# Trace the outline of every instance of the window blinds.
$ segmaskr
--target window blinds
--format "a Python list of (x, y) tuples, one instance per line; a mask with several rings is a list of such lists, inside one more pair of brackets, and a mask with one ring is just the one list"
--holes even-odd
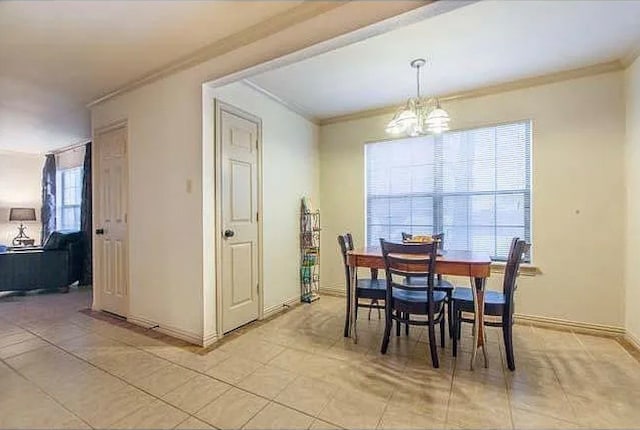
[(512, 123), (421, 137), (373, 143), (365, 145), (367, 243), (375, 246), (380, 238), (395, 241), (401, 240), (401, 233), (428, 234), (445, 232), (445, 249), (470, 250), (489, 253), (494, 260), (506, 260), (511, 237), (517, 236), (530, 242), (531, 230), (531, 121)]

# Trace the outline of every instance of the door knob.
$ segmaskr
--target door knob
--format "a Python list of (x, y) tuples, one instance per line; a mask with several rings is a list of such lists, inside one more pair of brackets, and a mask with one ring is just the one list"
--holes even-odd
[(104, 233), (104, 229), (102, 228), (98, 228), (100, 229), (96, 229), (95, 232), (96, 235), (103, 235)]
[(236, 233), (232, 230), (227, 229), (224, 233), (224, 237), (227, 238), (233, 237), (235, 234)]

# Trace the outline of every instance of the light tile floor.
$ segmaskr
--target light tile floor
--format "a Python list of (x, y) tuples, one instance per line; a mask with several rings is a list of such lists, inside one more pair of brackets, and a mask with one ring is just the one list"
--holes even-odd
[(171, 341), (152, 332), (146, 334), (79, 312), (90, 305), (90, 292), (74, 290), (68, 294), (33, 295), (0, 299), (0, 428), (245, 428), (249, 429), (416, 428), (640, 428), (640, 364), (614, 339), (520, 325), (514, 329), (518, 369), (512, 373), (505, 369), (499, 331), (489, 329), (490, 367), (469, 371), (470, 332), (465, 329), (459, 359), (451, 358), (450, 341), (441, 354), (441, 369), (431, 368), (424, 329), (412, 329), (410, 336), (393, 337), (386, 357), (378, 353), (383, 321), (367, 319), (363, 311), (359, 324), (361, 340), (357, 346), (342, 337), (344, 302), (341, 298), (326, 296), (312, 305), (302, 305), (231, 338), (208, 351)]

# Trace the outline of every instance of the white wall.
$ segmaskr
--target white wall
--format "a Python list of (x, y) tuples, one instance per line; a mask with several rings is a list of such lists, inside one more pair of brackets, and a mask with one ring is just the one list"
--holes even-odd
[(638, 248), (640, 241), (640, 58), (633, 63), (625, 72), (626, 83), (626, 152), (627, 208), (626, 265), (625, 275), (626, 294), (626, 327), (629, 335), (640, 346), (640, 254)]
[[(192, 72), (182, 72), (92, 108), (92, 129), (95, 130), (121, 120), (128, 120), (129, 204), (129, 235), (130, 317), (149, 321), (188, 337), (195, 342), (202, 336), (202, 190), (201, 186), (202, 166), (201, 80)], [(190, 192), (186, 185), (191, 180)]]
[[(130, 201), (129, 216), (130, 246), (130, 317), (151, 322), (193, 339), (210, 336), (214, 332), (213, 271), (213, 181), (212, 137), (203, 135), (203, 128), (212, 127), (211, 99), (203, 96), (202, 83), (209, 67), (206, 63), (96, 106), (92, 110), (92, 130), (123, 120), (128, 120)], [(285, 268), (291, 264), (292, 249), (297, 248), (297, 224), (290, 230), (292, 217), (297, 216), (297, 200), (303, 192), (318, 196), (306, 171), (317, 173), (317, 166), (313, 166), (314, 150), (309, 139), (317, 131), (306, 121), (275, 103), (241, 85), (220, 90), (229, 102), (261, 116), (265, 122), (264, 177), (264, 243), (281, 242), (282, 252), (264, 252), (270, 258), (265, 263), (265, 307), (276, 305), (281, 296), (291, 297), (294, 272)], [(268, 285), (277, 286), (279, 292), (267, 293)], [(291, 188), (283, 192), (282, 184), (290, 184)], [(282, 119), (284, 125), (273, 127)], [(293, 234), (296, 242), (290, 242)]]
[[(264, 276), (265, 308), (271, 308), (298, 294), (298, 238), (297, 234), (299, 199), (305, 193), (318, 201), (317, 128), (298, 115), (242, 84), (235, 84), (213, 90), (199, 83), (198, 70), (191, 70), (168, 77), (159, 82), (94, 107), (92, 118), (94, 130), (124, 119), (128, 120), (130, 196), (129, 222), (130, 240), (130, 317), (151, 322), (194, 338), (211, 336), (215, 331), (214, 253), (213, 170), (212, 101), (215, 96), (263, 118), (263, 159), (264, 239), (265, 247)], [(193, 97), (200, 101), (194, 105)]]
[(205, 193), (203, 169), (209, 168), (203, 131), (203, 83), (252, 67), (415, 8), (419, 3), (399, 1), (368, 5), (358, 2), (352, 2), (292, 25), (286, 29), (200, 64), (102, 102), (91, 107), (92, 131), (125, 119), (129, 127), (129, 170), (130, 192), (129, 224), (130, 236), (130, 316), (159, 324), (161, 328), (198, 342), (206, 340), (212, 329), (207, 322), (213, 314), (213, 303), (209, 298), (214, 264), (210, 248), (213, 238), (210, 231), (205, 229), (212, 220), (207, 212), (211, 206), (210, 193)]
[[(525, 314), (620, 327), (624, 325), (624, 286), (623, 282), (624, 240), (624, 96), (622, 71), (604, 74), (492, 95), (449, 102), (445, 106), (451, 114), (454, 128), (464, 128), (525, 119), (533, 119), (533, 170), (532, 219), (534, 264), (542, 270), (543, 276), (523, 277), (519, 283), (516, 312)], [(351, 230), (358, 245), (364, 244), (364, 142), (385, 139), (384, 127), (390, 116), (386, 115), (321, 126), (320, 161), (322, 210), (324, 215), (322, 242), (324, 248), (321, 278), (324, 288), (343, 288), (344, 277), (336, 241), (337, 233)], [(497, 274), (490, 282), (490, 288), (499, 288), (502, 277)]]
[(12, 239), (18, 234), (17, 223), (9, 223), (9, 208), (14, 207), (36, 208), (36, 222), (24, 223), (27, 227), (26, 234), (35, 240), (36, 245), (40, 243), (41, 231), (40, 215), (41, 203), (41, 189), (42, 170), (45, 156), (39, 155), (0, 151), (0, 245), (11, 245)]
[[(271, 311), (300, 296), (299, 277), (299, 218), (300, 200), (303, 195), (309, 196), (317, 207), (319, 202), (318, 126), (261, 93), (242, 83), (235, 83), (217, 88), (204, 86), (203, 101), (205, 120), (205, 156), (212, 165), (214, 152), (213, 121), (213, 104), (215, 98), (241, 109), (262, 119), (262, 176), (263, 270), (264, 311)], [(215, 169), (204, 168), (205, 194), (213, 196)], [(215, 297), (215, 275), (212, 271), (210, 283), (205, 284), (205, 299)], [(205, 317), (205, 328), (215, 331), (215, 306)], [(212, 222), (205, 230), (215, 235), (213, 212), (210, 218)], [(211, 206), (205, 204), (205, 212), (214, 208), (211, 200)], [(214, 259), (213, 249), (207, 249), (208, 254)]]

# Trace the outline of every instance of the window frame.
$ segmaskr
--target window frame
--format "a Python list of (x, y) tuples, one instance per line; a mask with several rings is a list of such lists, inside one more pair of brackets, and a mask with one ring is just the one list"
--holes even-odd
[[(74, 171), (78, 171), (81, 179), (84, 173), (84, 172), (83, 166), (76, 166), (67, 168), (56, 170), (56, 231), (81, 231), (81, 224), (80, 215), (82, 203), (82, 189), (80, 189), (80, 199), (78, 204), (66, 204), (65, 199), (65, 172)], [(65, 226), (64, 219), (65, 209), (73, 209), (74, 211), (78, 210), (78, 225), (71, 228), (72, 229), (62, 228)]]
[[(405, 136), (364, 142), (364, 194), (365, 246), (377, 246), (377, 244), (369, 244), (369, 210), (370, 200), (375, 199), (411, 198), (416, 197), (431, 198), (433, 206), (433, 234), (444, 231), (444, 198), (454, 196), (476, 196), (487, 195), (491, 196), (512, 195), (523, 195), (525, 208), (524, 213), (524, 227), (525, 235), (524, 240), (528, 243), (532, 243), (533, 229), (532, 215), (533, 209), (533, 180), (532, 176), (533, 160), (533, 131), (534, 123), (532, 119), (522, 119), (510, 121), (479, 125), (465, 128), (453, 129), (438, 135), (430, 135), (413, 137)], [(527, 136), (525, 143), (525, 189), (490, 191), (445, 192), (437, 187), (443, 181), (436, 181), (437, 175), (442, 175), (442, 165), (434, 161), (434, 191), (411, 194), (399, 194), (377, 195), (371, 199), (368, 194), (368, 172), (367, 145), (379, 143), (390, 143), (396, 141), (404, 141), (416, 139), (433, 138), (434, 144), (434, 152), (442, 151), (445, 135), (449, 133), (457, 133), (486, 128), (496, 128), (503, 125), (525, 124)], [(533, 255), (531, 251), (522, 259), (525, 264), (533, 264)], [(491, 257), (492, 261), (499, 263), (506, 263), (506, 258)], [(487, 227), (493, 227), (497, 231), (500, 226), (495, 224)], [(434, 153), (434, 160), (439, 159)], [(497, 241), (497, 233), (493, 236)], [(389, 223), (384, 226), (394, 226)], [(493, 156), (497, 156), (496, 151)]]

